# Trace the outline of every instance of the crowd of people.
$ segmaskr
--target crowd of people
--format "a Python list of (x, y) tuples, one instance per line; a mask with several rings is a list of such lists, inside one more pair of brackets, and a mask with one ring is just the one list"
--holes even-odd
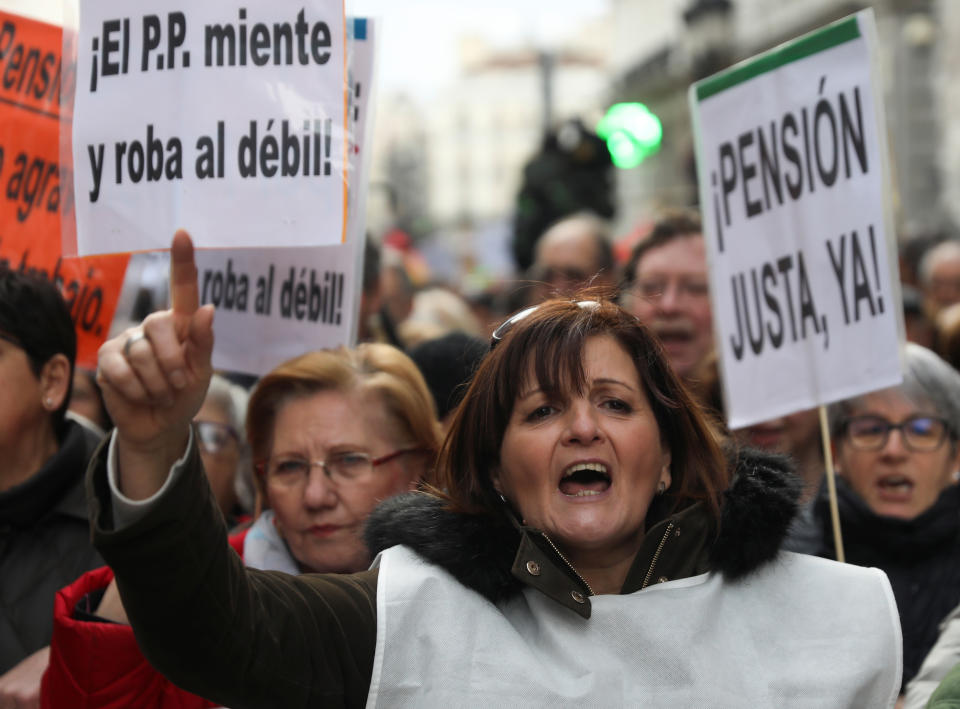
[(96, 373), (75, 367), (76, 337), (63, 299), (51, 284), (11, 269), (0, 269), (0, 647), (0, 707), (472, 706), (490, 703), (538, 706), (926, 706), (959, 695), (960, 567), (952, 562), (960, 541), (960, 240), (939, 239), (901, 253), (906, 334), (903, 384), (830, 405), (828, 417), (846, 565), (837, 564), (818, 411), (801, 411), (739, 430), (727, 430), (715, 348), (706, 251), (698, 213), (680, 209), (662, 216), (624, 258), (617, 260), (607, 222), (583, 212), (559, 219), (535, 243), (531, 268), (491, 298), (466, 297), (447, 285), (413, 283), (397, 255), (368, 246), (357, 346), (303, 353), (249, 385), (235, 373), (211, 371), (213, 306), (199, 307), (191, 239), (178, 232), (171, 247), (171, 309), (153, 313), (102, 346)]

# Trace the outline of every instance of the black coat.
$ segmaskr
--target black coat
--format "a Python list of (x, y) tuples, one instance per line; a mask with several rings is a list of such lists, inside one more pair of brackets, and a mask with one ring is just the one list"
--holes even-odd
[(90, 430), (73, 421), (68, 421), (65, 435), (56, 454), (48, 460), (40, 470), (24, 482), (0, 494), (0, 674), (4, 673), (28, 655), (49, 644), (52, 630), (53, 602), (56, 592), (86, 571), (101, 566), (103, 562), (91, 543), (83, 481), (85, 468), (99, 440)]

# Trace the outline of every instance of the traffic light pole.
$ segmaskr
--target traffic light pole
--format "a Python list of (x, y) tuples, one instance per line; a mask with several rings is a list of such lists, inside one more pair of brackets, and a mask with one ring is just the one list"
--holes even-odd
[(551, 130), (553, 126), (553, 85), (555, 58), (552, 52), (542, 50), (539, 55), (540, 75), (541, 79), (542, 101), (542, 126), (544, 135), (548, 134)]

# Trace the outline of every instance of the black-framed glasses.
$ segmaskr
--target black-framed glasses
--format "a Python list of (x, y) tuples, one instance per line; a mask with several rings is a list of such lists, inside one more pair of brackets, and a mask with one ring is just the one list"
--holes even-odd
[(256, 467), (258, 473), (265, 476), (270, 483), (289, 488), (301, 486), (308, 480), (313, 467), (320, 467), (331, 482), (337, 485), (349, 484), (367, 476), (377, 467), (406, 454), (427, 452), (423, 447), (412, 447), (398, 450), (380, 457), (373, 457), (366, 453), (346, 451), (329, 454), (325, 460), (312, 461), (302, 456), (287, 454), (272, 457), (258, 463)]
[[(511, 316), (495, 329), (491, 336), (490, 350), (492, 351), (514, 326), (518, 322), (527, 317), (540, 308), (539, 304), (524, 309)], [(574, 302), (579, 308), (594, 308), (600, 305), (599, 301), (589, 300), (583, 300)]]
[(920, 414), (911, 416), (896, 424), (876, 415), (864, 415), (847, 418), (842, 423), (842, 432), (853, 447), (861, 450), (874, 451), (881, 449), (887, 444), (891, 430), (899, 430), (906, 448), (914, 452), (930, 452), (938, 449), (945, 441), (950, 431), (947, 420), (934, 416)]
[(199, 444), (202, 450), (214, 456), (231, 444), (239, 444), (240, 440), (239, 435), (232, 426), (218, 422), (200, 420), (194, 422)]

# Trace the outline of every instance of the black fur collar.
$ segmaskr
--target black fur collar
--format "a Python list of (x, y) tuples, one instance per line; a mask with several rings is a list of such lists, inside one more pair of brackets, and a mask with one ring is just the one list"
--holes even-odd
[[(408, 493), (387, 500), (380, 504), (367, 521), (364, 538), (373, 556), (394, 545), (405, 544), (427, 560), (444, 568), (462, 583), (495, 603), (521, 591), (521, 583), (511, 575), (511, 569), (520, 539), (520, 532), (506, 517), (461, 515), (445, 510), (443, 500), (423, 493)], [(708, 553), (711, 567), (731, 579), (743, 577), (775, 557), (796, 512), (802, 484), (785, 457), (743, 449), (732, 455), (737, 472), (731, 487), (724, 494), (720, 529)]]

